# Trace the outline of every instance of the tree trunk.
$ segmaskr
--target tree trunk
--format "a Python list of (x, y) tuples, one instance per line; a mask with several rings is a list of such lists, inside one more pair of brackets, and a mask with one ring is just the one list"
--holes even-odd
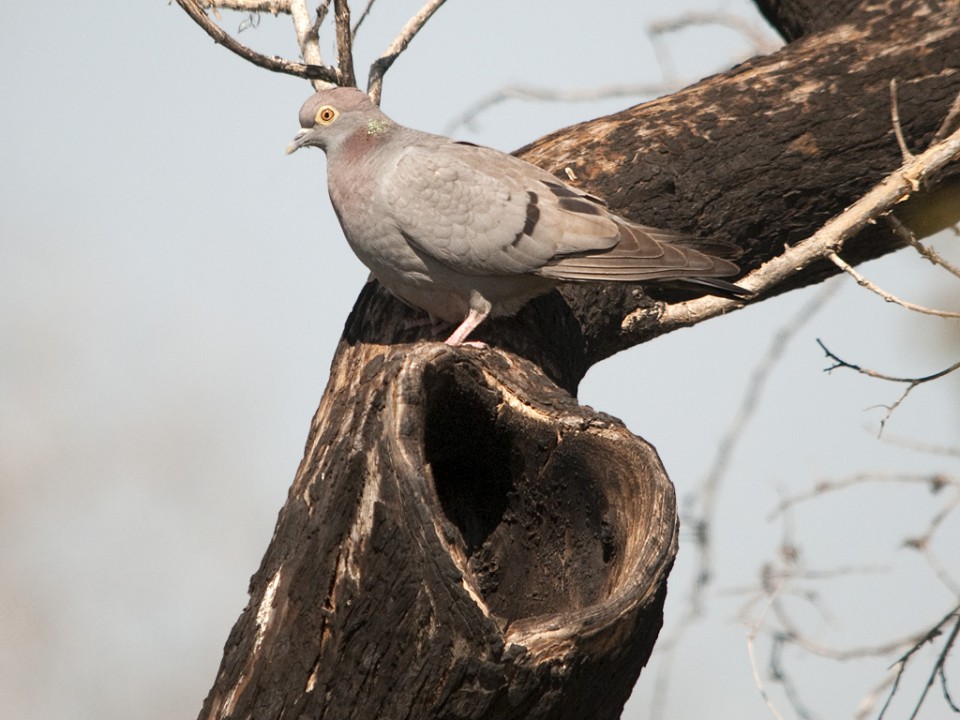
[[(220, 669), (200, 718), (617, 718), (656, 641), (679, 527), (673, 489), (652, 447), (611, 418), (575, 403), (576, 387), (588, 368), (602, 358), (668, 330), (656, 322), (663, 303), (687, 296), (666, 289), (646, 296), (634, 287), (570, 287), (532, 302), (517, 317), (485, 323), (478, 335), (491, 349), (446, 348), (404, 321), (419, 317), (372, 282), (360, 294), (334, 358), (328, 387), (310, 429), (305, 455), (260, 568), (250, 583), (251, 601), (231, 632)], [(810, 27), (826, 29), (669, 97), (560, 131), (521, 151), (522, 156), (565, 177), (569, 167), (582, 187), (609, 200), (614, 210), (648, 224), (734, 241), (743, 248), (745, 269), (760, 265), (843, 209), (902, 161), (890, 119), (889, 80), (898, 79), (900, 119), (909, 145), (916, 150), (929, 142), (960, 88), (960, 13), (955, 2), (900, 1), (860, 9), (856, 3), (795, 3), (803, 12), (766, 0), (762, 9), (793, 37)], [(848, 262), (888, 253), (897, 244), (877, 227), (844, 246)], [(776, 292), (822, 280), (833, 265), (806, 268)], [(620, 321), (638, 308), (643, 322), (624, 331)], [(843, 14), (849, 24), (830, 27), (827, 10)]]

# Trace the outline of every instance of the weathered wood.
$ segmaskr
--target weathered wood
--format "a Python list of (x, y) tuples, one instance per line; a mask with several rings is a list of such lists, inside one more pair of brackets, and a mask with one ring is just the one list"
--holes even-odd
[[(674, 492), (652, 448), (611, 419), (573, 400), (580, 378), (596, 360), (656, 335), (659, 302), (680, 296), (663, 289), (650, 298), (634, 288), (572, 288), (540, 298), (514, 318), (486, 322), (477, 335), (496, 347), (480, 350), (420, 342), (432, 332), (406, 322), (419, 317), (373, 283), (359, 297), (334, 359), (329, 384), (310, 430), (305, 455), (261, 567), (251, 581), (249, 604), (230, 635), (218, 676), (202, 711), (201, 718), (616, 718), (656, 640), (678, 533)], [(850, 15), (857, 21), (814, 36), (661, 100), (555, 133), (522, 151), (523, 156), (562, 175), (569, 166), (585, 189), (607, 198), (615, 209), (642, 222), (732, 240), (744, 247), (744, 266), (753, 267), (814, 230), (900, 162), (889, 118), (888, 80), (898, 77), (903, 129), (913, 148), (925, 145), (960, 87), (960, 17), (956, 4), (903, 0)], [(875, 231), (850, 243), (847, 258), (856, 261), (890, 251), (893, 241)], [(648, 308), (648, 320), (639, 333), (624, 336), (619, 321), (636, 307)], [(817, 281), (832, 269), (820, 266), (797, 276), (790, 287)]]
[(661, 626), (665, 580), (676, 550), (678, 525), (672, 488), (653, 449), (610, 418), (601, 417), (552, 384), (533, 363), (486, 350), (454, 350), (437, 343), (378, 345), (362, 342), (355, 312), (313, 426), (305, 457), (278, 522), (273, 542), (250, 588), (253, 601), (231, 635), (217, 684), (204, 711), (204, 717), (417, 718), (578, 718), (587, 702), (594, 718), (617, 718)]

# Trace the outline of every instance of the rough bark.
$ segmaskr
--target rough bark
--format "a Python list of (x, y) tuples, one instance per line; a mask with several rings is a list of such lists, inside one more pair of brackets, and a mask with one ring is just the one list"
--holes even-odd
[[(575, 403), (576, 386), (590, 365), (619, 350), (658, 335), (658, 307), (682, 296), (666, 289), (650, 297), (633, 288), (569, 288), (532, 302), (517, 318), (493, 321), (478, 334), (494, 347), (453, 349), (423, 339), (430, 331), (406, 328), (405, 321), (419, 316), (372, 283), (362, 291), (338, 347), (326, 392), (310, 429), (305, 454), (266, 555), (250, 586), (251, 600), (230, 635), (216, 681), (201, 712), (201, 718), (616, 718), (656, 641), (678, 529), (673, 489), (651, 445), (627, 432), (618, 421)], [(523, 156), (562, 175), (570, 168), (581, 185), (640, 222), (733, 240), (744, 249), (743, 266), (751, 269), (808, 234), (901, 162), (889, 114), (889, 80), (898, 78), (903, 132), (915, 149), (927, 143), (960, 88), (960, 12), (955, 4), (903, 0), (876, 6), (842, 2), (849, 23), (831, 28), (822, 14), (810, 26), (828, 29), (671, 96), (556, 133), (520, 151)], [(891, 251), (894, 240), (874, 230), (850, 242), (844, 257), (855, 262)], [(777, 292), (825, 278), (833, 266), (807, 268)], [(619, 322), (635, 308), (647, 308), (640, 330), (624, 333)], [(789, 33), (799, 34), (805, 20), (792, 18)]]

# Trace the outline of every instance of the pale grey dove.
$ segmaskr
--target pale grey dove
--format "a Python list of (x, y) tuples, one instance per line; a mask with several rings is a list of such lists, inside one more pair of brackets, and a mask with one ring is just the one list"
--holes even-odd
[(632, 223), (607, 210), (602, 201), (566, 184), (544, 170), (500, 151), (410, 129), (392, 122), (361, 90), (346, 87), (321, 90), (308, 99), (299, 113), (301, 129), (287, 149), (288, 154), (304, 146), (317, 146), (326, 151), (329, 195), (345, 235), (353, 251), (383, 285), (401, 300), (457, 327), (445, 343), (459, 346), (487, 316), (514, 315), (526, 302), (563, 282), (622, 282), (681, 281), (698, 284), (720, 295), (745, 296), (751, 293), (718, 278), (737, 274), (737, 265), (695, 248), (723, 246)]

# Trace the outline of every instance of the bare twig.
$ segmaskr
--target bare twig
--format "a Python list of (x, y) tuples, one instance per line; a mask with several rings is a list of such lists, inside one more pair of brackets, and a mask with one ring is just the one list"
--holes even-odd
[(755, 639), (758, 632), (770, 607), (776, 598), (782, 584), (782, 580), (771, 593), (766, 606), (756, 621), (751, 627), (747, 635), (747, 641), (748, 653), (755, 684), (768, 708), (778, 720), (783, 720), (783, 718), (773, 703), (766, 690), (760, 674), (755, 652)]
[(329, 11), (329, 7), (332, 0), (322, 0), (316, 9), (316, 17), (311, 27), (311, 33), (319, 36), (320, 29)]
[(178, 4), (217, 43), (222, 45), (236, 54), (258, 66), (274, 71), (310, 79), (318, 79), (333, 83), (337, 81), (337, 73), (335, 69), (322, 65), (311, 65), (289, 61), (279, 57), (269, 57), (256, 52), (237, 41), (212, 21), (198, 4), (196, 0), (175, 0)]
[(351, 34), (354, 39), (358, 31), (361, 26), (369, 14), (376, 0), (368, 0), (366, 5), (360, 16), (353, 26)]
[(648, 31), (651, 36), (656, 36), (686, 29), (693, 26), (704, 25), (717, 25), (727, 27), (742, 35), (751, 45), (751, 55), (769, 52), (779, 47), (781, 43), (773, 40), (771, 35), (756, 25), (736, 15), (726, 12), (707, 12), (682, 13), (674, 17), (653, 22), (648, 25)]
[[(960, 158), (960, 131), (956, 131), (945, 140), (933, 146), (893, 172), (846, 210), (829, 221), (809, 238), (788, 249), (781, 255), (769, 261), (739, 282), (744, 287), (760, 294), (784, 281), (812, 263), (836, 253), (847, 239), (852, 237), (918, 188), (921, 184), (934, 178), (946, 166)], [(662, 328), (682, 327), (744, 307), (741, 302), (708, 296), (685, 302), (666, 306), (658, 319)], [(642, 321), (643, 311), (638, 311), (624, 318), (622, 326), (627, 334)]]
[(720, 12), (707, 13), (686, 13), (671, 19), (650, 24), (648, 31), (664, 80), (652, 83), (628, 83), (576, 89), (554, 88), (541, 88), (526, 86), (505, 86), (479, 99), (452, 120), (444, 130), (444, 134), (451, 134), (462, 126), (470, 126), (479, 115), (494, 106), (508, 100), (525, 100), (555, 102), (593, 102), (604, 99), (622, 97), (640, 98), (661, 96), (677, 90), (685, 84), (672, 70), (672, 64), (666, 51), (660, 42), (661, 36), (696, 25), (719, 25), (728, 27), (742, 34), (752, 46), (749, 56), (766, 53), (778, 46), (763, 31), (733, 14)]
[(960, 277), (960, 266), (953, 265), (934, 250), (920, 242), (911, 230), (904, 225), (905, 224), (892, 213), (884, 216), (884, 219), (896, 235), (907, 244), (913, 247), (922, 256), (935, 265), (943, 268), (955, 276)]
[(841, 491), (854, 486), (876, 482), (889, 482), (910, 485), (928, 486), (933, 490), (938, 490), (944, 485), (944, 476), (936, 474), (858, 473), (836, 480), (822, 480), (806, 491), (783, 499), (769, 514), (768, 520), (771, 520), (795, 505), (815, 499), (831, 492)]
[(950, 457), (960, 457), (960, 445), (956, 446), (950, 446), (934, 444), (914, 439), (887, 434), (884, 438), (885, 442), (907, 448), (918, 452), (936, 455), (942, 455)]
[(848, 368), (867, 376), (892, 382), (908, 384), (908, 386), (898, 399), (891, 405), (886, 407), (887, 411), (885, 416), (880, 423), (880, 431), (881, 435), (886, 423), (893, 413), (916, 386), (935, 380), (960, 369), (960, 361), (942, 370), (927, 376), (910, 378), (897, 377), (878, 372), (843, 360), (830, 351), (821, 340), (817, 339), (816, 341), (829, 359), (836, 363), (824, 370), (830, 372), (838, 368)]
[(334, 0), (334, 11), (336, 30), (336, 39), (338, 59), (338, 69), (340, 77), (340, 84), (349, 87), (356, 87), (356, 80), (353, 63), (352, 50), (352, 37), (350, 21), (350, 9), (347, 0)]
[(925, 307), (902, 299), (884, 290), (863, 276), (841, 258), (834, 251), (826, 255), (835, 265), (855, 279), (858, 285), (881, 297), (887, 302), (893, 303), (912, 311), (933, 316), (947, 318), (960, 318), (960, 312), (954, 312)]
[(638, 98), (662, 95), (678, 89), (679, 83), (654, 83), (652, 84), (627, 84), (605, 85), (595, 87), (578, 89), (552, 89), (527, 86), (506, 86), (477, 100), (449, 123), (444, 130), (444, 134), (451, 134), (461, 126), (471, 126), (476, 117), (493, 106), (510, 99), (549, 102), (588, 102), (617, 97), (631, 97)]
[[(896, 661), (897, 673), (889, 694), (876, 720), (882, 720), (892, 699), (897, 692), (901, 678), (911, 657), (925, 645), (932, 642), (942, 634), (942, 628), (952, 622), (954, 627), (944, 643), (943, 649), (939, 655), (926, 685), (909, 720), (916, 718), (928, 692), (938, 676), (942, 674), (946, 658), (956, 641), (960, 628), (960, 604), (952, 609), (936, 624), (931, 628), (911, 647)], [(947, 693), (948, 702), (953, 705), (952, 701)]]
[(922, 377), (907, 378), (888, 375), (842, 360), (826, 348), (822, 341), (818, 339), (816, 341), (829, 359), (833, 360), (835, 364), (824, 371), (828, 372), (841, 367), (852, 369), (861, 374), (876, 378), (899, 383), (907, 383), (911, 385), (916, 385), (938, 379), (960, 368), (960, 361), (938, 372)]
[(943, 121), (933, 137), (933, 142), (938, 142), (945, 138), (954, 131), (955, 131), (960, 123), (960, 93), (958, 93)]
[(744, 56), (763, 55), (775, 49), (781, 44), (771, 40), (771, 36), (733, 13), (721, 12), (695, 12), (683, 13), (673, 17), (651, 23), (646, 27), (662, 74), (667, 83), (673, 85), (683, 84), (674, 70), (673, 63), (662, 36), (697, 26), (715, 25), (729, 28), (742, 35), (752, 47)]
[(913, 159), (914, 155), (910, 152), (903, 135), (899, 114), (899, 108), (897, 94), (897, 82), (895, 77), (890, 82), (891, 112), (891, 118), (894, 132), (901, 152), (902, 162), (906, 163)]
[(375, 62), (371, 65), (368, 83), (368, 92), (375, 103), (379, 104), (382, 91), (383, 76), (400, 54), (408, 45), (429, 19), (443, 4), (446, 0), (428, 0), (424, 6), (411, 18), (390, 45)]
[(282, 13), (290, 13), (290, 0), (198, 0), (198, 4), (203, 8), (232, 10), (255, 13), (267, 12), (275, 16)]

